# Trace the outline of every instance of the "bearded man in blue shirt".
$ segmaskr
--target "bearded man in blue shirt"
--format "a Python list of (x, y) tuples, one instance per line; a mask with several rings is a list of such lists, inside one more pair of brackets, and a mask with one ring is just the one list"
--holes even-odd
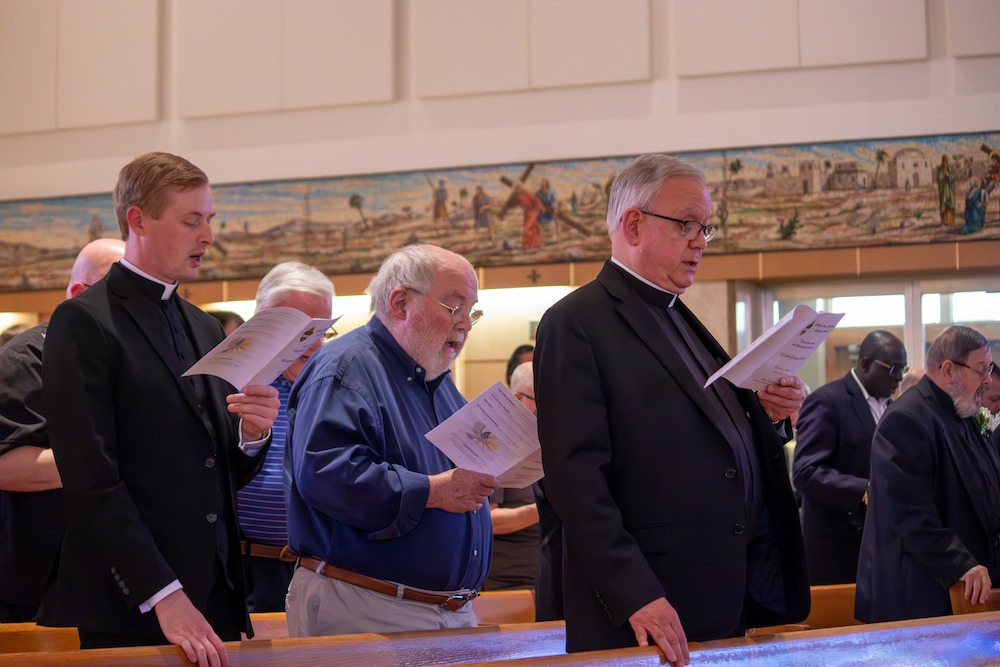
[(432, 245), (410, 245), (388, 256), (369, 286), (373, 315), (368, 324), (323, 346), (298, 376), (289, 399), (290, 434), (284, 462), (288, 502), (289, 547), (301, 557), (286, 599), (289, 632), (292, 637), (476, 626), (470, 601), (489, 570), (492, 536), (488, 499), (500, 483), (494, 476), (456, 468), (424, 435), (465, 404), (448, 371), (482, 312), (474, 309), (479, 286), (472, 265), (460, 255)]

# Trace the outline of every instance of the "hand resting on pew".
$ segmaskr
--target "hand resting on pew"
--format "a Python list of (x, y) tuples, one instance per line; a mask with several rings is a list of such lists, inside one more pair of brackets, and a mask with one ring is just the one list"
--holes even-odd
[(685, 634), (676, 611), (665, 598), (661, 597), (649, 603), (632, 614), (629, 619), (639, 646), (649, 646), (647, 637), (652, 637), (657, 646), (662, 650), (668, 662), (675, 667), (679, 667), (690, 664), (690, 655)]
[(178, 590), (168, 595), (154, 606), (161, 629), (168, 641), (181, 647), (189, 661), (203, 667), (228, 667), (228, 656), (225, 646), (206, 619), (194, 606), (183, 590)]
[(992, 584), (988, 569), (982, 565), (976, 565), (967, 572), (959, 579), (965, 583), (965, 589), (964, 598), (971, 601), (972, 605), (981, 605), (986, 603), (989, 598)]

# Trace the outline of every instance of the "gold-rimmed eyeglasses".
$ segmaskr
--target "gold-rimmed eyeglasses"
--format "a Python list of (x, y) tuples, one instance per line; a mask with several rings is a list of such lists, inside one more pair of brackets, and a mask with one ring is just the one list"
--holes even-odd
[(335, 329), (331, 327), (328, 331), (323, 334), (322, 339), (324, 343), (329, 341), (337, 337), (338, 333)]
[(898, 378), (902, 378), (909, 369), (908, 365), (889, 364), (877, 359), (873, 359), (873, 362), (885, 368), (891, 376)]
[(432, 298), (426, 294), (414, 288), (406, 287), (407, 290), (423, 296), (429, 300), (441, 306), (449, 312), (453, 321), (457, 323), (468, 317), (470, 321), (470, 326), (475, 324), (481, 319), (484, 314), (482, 310), (471, 307), (455, 306), (453, 307)]
[(639, 211), (643, 214), (673, 222), (681, 225), (680, 231), (682, 238), (689, 240), (693, 237), (696, 232), (700, 231), (707, 243), (715, 236), (719, 229), (718, 225), (710, 224), (706, 225), (694, 220), (684, 220), (654, 213), (640, 209)]

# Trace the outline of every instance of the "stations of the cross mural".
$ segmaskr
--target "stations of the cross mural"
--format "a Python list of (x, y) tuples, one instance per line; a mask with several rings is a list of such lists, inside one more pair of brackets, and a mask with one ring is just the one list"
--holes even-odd
[[(199, 276), (203, 279), (257, 278), (282, 260), (301, 259), (331, 274), (373, 272), (393, 249), (412, 242), (436, 243), (464, 255), (477, 267), (603, 260), (610, 252), (605, 220), (610, 189), (615, 176), (635, 155), (572, 160), (468, 167), (440, 170), (233, 184), (213, 185), (217, 215), (213, 223), (216, 236)], [(713, 220), (721, 229), (707, 250), (708, 254), (1000, 239), (1000, 132), (822, 143), (673, 153), (705, 171), (714, 203)], [(119, 236), (109, 192), (95, 195), (0, 202), (0, 290), (56, 289), (65, 284), (72, 261), (81, 247), (94, 238)], [(109, 187), (117, 175), (108, 174)]]

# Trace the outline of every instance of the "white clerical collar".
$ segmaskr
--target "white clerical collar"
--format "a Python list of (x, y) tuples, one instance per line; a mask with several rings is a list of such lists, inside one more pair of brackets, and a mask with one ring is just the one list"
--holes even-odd
[(645, 284), (659, 291), (667, 294), (673, 297), (667, 307), (669, 308), (674, 306), (678, 295), (662, 288), (641, 276), (622, 263), (615, 257), (611, 257), (610, 261), (635, 278)]
[(178, 283), (169, 284), (148, 274), (129, 262), (129, 261), (123, 258), (118, 262), (122, 265), (134, 273), (143, 277), (164, 287), (164, 292), (160, 298), (165, 301), (170, 298), (178, 286)]

